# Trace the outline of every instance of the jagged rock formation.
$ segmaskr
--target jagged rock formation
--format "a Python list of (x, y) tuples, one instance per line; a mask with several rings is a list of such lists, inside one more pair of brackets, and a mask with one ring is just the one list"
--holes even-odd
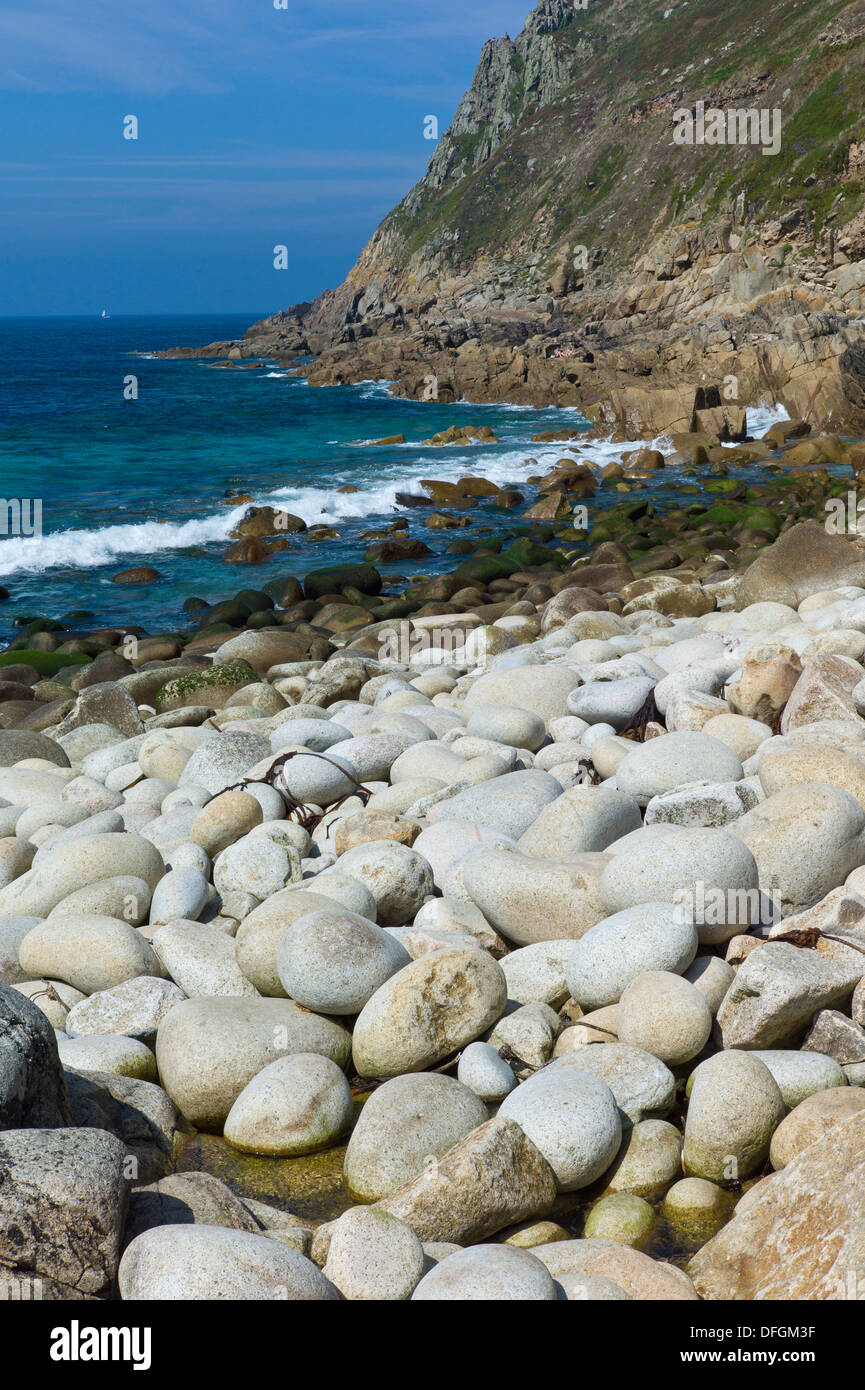
[[(320, 385), (387, 376), (405, 396), (583, 405), (591, 417), (635, 434), (690, 427), (698, 390), (703, 404), (774, 399), (825, 428), (865, 428), (865, 123), (862, 100), (865, 23), (864, 0), (813, 7), (794, 0), (541, 0), (518, 39), (494, 39), (485, 44), (471, 88), (433, 154), (427, 174), (378, 228), (342, 287), (252, 326), (239, 353), (317, 354), (309, 381)], [(759, 143), (679, 143), (683, 111), (698, 112), (736, 112), (730, 133)], [(764, 151), (772, 121), (781, 121), (776, 154)], [(761, 135), (747, 115), (752, 110), (767, 123)]]

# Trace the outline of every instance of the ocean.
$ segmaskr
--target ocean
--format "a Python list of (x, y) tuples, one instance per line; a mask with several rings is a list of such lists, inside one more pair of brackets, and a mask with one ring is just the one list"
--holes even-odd
[[(524, 483), (528, 474), (546, 472), (562, 454), (561, 444), (531, 444), (539, 431), (571, 429), (577, 442), (589, 426), (577, 410), (498, 405), (419, 403), (397, 399), (383, 382), (315, 389), (277, 365), (227, 370), (202, 360), (156, 360), (154, 350), (241, 337), (260, 312), (241, 316), (0, 319), (0, 582), (11, 594), (0, 606), (0, 637), (14, 636), (16, 619), (90, 613), (86, 626), (138, 624), (151, 631), (181, 630), (192, 622), (181, 606), (190, 595), (212, 603), (272, 579), (363, 556), (369, 542), (361, 534), (402, 514), (435, 555), (381, 568), (385, 576), (437, 573), (459, 562), (444, 553), (453, 537), (519, 525), (520, 514), (481, 505), (470, 513), (475, 532), (432, 531), (422, 525), (429, 509), (395, 508), (398, 491), (420, 493), (421, 478), (454, 479), (469, 473), (520, 488), (529, 504), (537, 494)], [(313, 542), (301, 534), (288, 536), (292, 548), (258, 565), (231, 564), (221, 558), (247, 505), (226, 506), (225, 495), (237, 490), (298, 515), (309, 524), (324, 523), (339, 530), (339, 538)], [(452, 425), (490, 425), (499, 443), (424, 448), (423, 440)], [(133, 587), (111, 583), (115, 573), (137, 566), (153, 566), (161, 576), (155, 583)], [(583, 457), (599, 466), (619, 457), (631, 445), (586, 441)], [(762, 408), (749, 414), (749, 429), (758, 435), (784, 412)], [(9, 501), (22, 503), (22, 534), (8, 534)], [(406, 444), (374, 448), (368, 441), (404, 433)], [(41, 535), (27, 533), (41, 506)], [(622, 499), (612, 492), (599, 500), (601, 507)], [(128, 399), (132, 377), (137, 378), (137, 398)]]

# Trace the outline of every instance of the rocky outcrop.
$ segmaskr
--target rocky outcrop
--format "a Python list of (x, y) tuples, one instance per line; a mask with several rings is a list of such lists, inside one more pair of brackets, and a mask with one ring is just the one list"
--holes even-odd
[[(825, 428), (865, 428), (865, 359), (860, 322), (865, 302), (865, 212), (860, 181), (863, 145), (854, 139), (865, 39), (855, 2), (836, 15), (830, 36), (819, 9), (803, 7), (794, 16), (767, 10), (756, 29), (749, 7), (702, 15), (697, 67), (691, 26), (619, 0), (577, 7), (568, 0), (540, 0), (517, 39), (492, 39), (484, 46), (472, 85), (434, 151), (426, 175), (376, 230), (342, 287), (254, 324), (241, 344), (212, 344), (207, 354), (229, 358), (317, 356), (308, 377), (313, 385), (344, 384), (377, 377), (393, 380), (397, 394), (420, 400), (462, 399), (581, 406), (598, 424), (633, 435), (689, 430), (697, 409), (769, 399)], [(682, 113), (705, 111), (756, 113), (758, 125), (732, 126), (733, 144), (677, 143)], [(760, 112), (778, 123), (778, 146), (759, 133)]]
[[(17, 990), (0, 983), (0, 1131), (34, 1126), (44, 1128), (65, 1126), (72, 1122), (66, 1083), (53, 1029), (43, 1011)], [(46, 984), (45, 993), (52, 988)]]
[(692, 1259), (688, 1271), (702, 1298), (713, 1300), (856, 1300), (862, 1298), (862, 1273), (865, 1250), (865, 1115), (858, 1114), (819, 1139), (761, 1186), (730, 1223)]

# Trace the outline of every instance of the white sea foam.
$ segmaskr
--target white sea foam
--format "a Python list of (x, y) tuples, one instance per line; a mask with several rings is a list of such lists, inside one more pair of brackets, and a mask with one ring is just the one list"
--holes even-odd
[[(450, 482), (468, 474), (484, 477), (495, 483), (520, 486), (530, 474), (548, 472), (565, 452), (600, 468), (641, 444), (584, 439), (578, 427), (572, 440), (540, 445), (514, 441), (506, 453), (493, 453), (481, 445), (467, 446), (455, 455), (452, 449), (423, 448), (418, 444), (404, 446), (416, 456), (386, 463), (370, 460), (370, 475), (363, 477), (353, 468), (333, 477), (330, 486), (291, 484), (255, 495), (256, 504), (277, 506), (300, 517), (309, 525), (351, 523), (394, 514), (398, 491), (424, 496), (419, 482), (426, 477)], [(225, 544), (247, 508), (243, 506), (178, 523), (153, 520), (117, 524), (96, 530), (72, 529), (30, 538), (21, 537), (0, 541), (0, 577), (58, 569), (93, 569), (125, 560), (209, 544)], [(759, 437), (775, 422), (789, 418), (783, 407), (763, 405), (748, 410), (748, 431)], [(671, 442), (661, 435), (647, 446), (669, 450)], [(352, 483), (359, 491), (341, 494), (339, 485)], [(384, 383), (368, 383), (369, 387), (381, 388)]]
[(18, 572), (36, 573), (52, 569), (90, 569), (113, 563), (118, 559), (138, 555), (147, 555), (226, 540), (246, 508), (238, 508), (205, 518), (179, 523), (152, 521), (114, 525), (96, 530), (72, 529), (32, 538), (13, 538), (0, 542), (0, 577)]

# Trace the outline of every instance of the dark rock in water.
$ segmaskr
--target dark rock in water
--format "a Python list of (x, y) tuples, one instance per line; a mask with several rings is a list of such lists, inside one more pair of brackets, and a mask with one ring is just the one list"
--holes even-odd
[(567, 562), (559, 552), (534, 543), (525, 536), (512, 542), (502, 554), (503, 559), (514, 561), (520, 569), (552, 568), (559, 569), (564, 568)]
[(119, 573), (111, 578), (113, 583), (134, 585), (151, 583), (162, 577), (159, 572), (150, 567), (137, 567)]
[(246, 605), (234, 599), (219, 601), (207, 609), (206, 616), (207, 624), (225, 623), (232, 627), (241, 627), (245, 622), (248, 612)]
[(304, 596), (309, 599), (316, 599), (330, 593), (341, 593), (345, 587), (353, 587), (365, 594), (378, 594), (382, 588), (382, 579), (377, 569), (370, 563), (358, 563), (333, 566), (311, 572), (304, 578)]
[[(508, 577), (521, 567), (517, 562), (499, 555), (487, 554), (483, 555), (479, 554), (464, 562), (450, 577), (458, 582), (453, 592), (471, 581), (485, 585), (497, 578)], [(434, 597), (431, 593), (426, 597)]]
[(67, 1070), (66, 1075), (74, 1125), (83, 1128), (103, 1130), (120, 1137), (137, 1162), (137, 1180), (143, 1182), (155, 1181), (165, 1176), (171, 1169), (176, 1149), (179, 1113), (161, 1086), (140, 1079), (100, 1072), (78, 1072)]
[(251, 537), (237, 541), (225, 550), (222, 558), (229, 563), (255, 564), (263, 562), (269, 558), (271, 550), (263, 541), (254, 537)]
[(288, 577), (273, 580), (264, 586), (264, 593), (272, 598), (275, 604), (281, 608), (286, 608), (302, 600), (303, 596), (302, 584), (293, 575)]
[[(0, 984), (0, 1130), (17, 1130), (31, 1126), (45, 1128), (62, 1127), (72, 1122), (64, 1073), (59, 1058), (54, 1031), (45, 1014), (27, 998), (11, 987)], [(5, 1258), (0, 1240), (0, 1264)], [(4, 1205), (0, 1202), (0, 1223)]]
[(4, 1195), (0, 1210), (0, 1264), (16, 1276), (43, 1276), (81, 1295), (110, 1296), (116, 1276), (128, 1199), (128, 1186), (124, 1171), (128, 1158), (126, 1147), (116, 1136), (96, 1130), (67, 1128), (18, 1130), (0, 1135), (0, 1189)]
[(39, 733), (15, 731), (0, 732), (0, 767), (10, 767), (20, 761), (30, 758), (38, 758), (52, 762), (60, 767), (69, 767), (70, 763), (67, 755), (56, 741)]
[(8, 590), (4, 587), (0, 585), (0, 601), (4, 601), (10, 599), (10, 594)]
[(207, 608), (208, 605), (206, 601), (197, 597), (188, 597), (182, 605), (182, 611), (187, 612), (196, 612)]
[(239, 591), (235, 596), (235, 601), (245, 606), (251, 614), (265, 609), (272, 609), (274, 605), (273, 598), (267, 589), (256, 589), (249, 588)]
[(268, 506), (250, 507), (231, 534), (237, 539), (268, 537), (283, 533), (307, 531), (307, 526), (303, 519), (285, 511)]
[(429, 496), (404, 492), (397, 492), (395, 495), (395, 501), (397, 505), (407, 507), (424, 507), (433, 505), (433, 498)]
[(257, 630), (265, 627), (278, 625), (278, 621), (272, 610), (259, 610), (261, 611), (251, 613), (247, 618), (246, 625), (247, 629)]
[(28, 636), (40, 633), (48, 633), (64, 630), (63, 625), (56, 620), (37, 616), (19, 615), (14, 618), (12, 623), (13, 627), (25, 629)]
[(403, 538), (396, 537), (373, 544), (367, 549), (366, 560), (382, 563), (386, 563), (408, 559), (418, 559), (432, 554), (432, 549), (419, 539)]

